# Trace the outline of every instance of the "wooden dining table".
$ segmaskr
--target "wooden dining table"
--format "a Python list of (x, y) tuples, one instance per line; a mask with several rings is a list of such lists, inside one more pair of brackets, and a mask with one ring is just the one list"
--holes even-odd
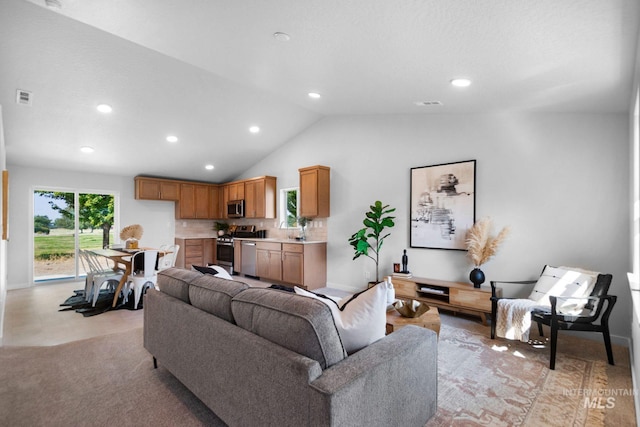
[(163, 256), (170, 252), (160, 250), (153, 248), (142, 247), (135, 249), (123, 249), (119, 250), (113, 249), (95, 249), (89, 250), (96, 255), (104, 257), (113, 261), (114, 263), (113, 269), (124, 269), (123, 275), (118, 284), (113, 300), (112, 307), (115, 308), (117, 304), (119, 294), (127, 280), (127, 279), (132, 272), (132, 258), (135, 253), (147, 250), (158, 250), (158, 256)]

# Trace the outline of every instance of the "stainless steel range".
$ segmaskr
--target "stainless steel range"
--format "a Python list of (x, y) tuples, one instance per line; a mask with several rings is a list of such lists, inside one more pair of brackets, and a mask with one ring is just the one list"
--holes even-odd
[(265, 230), (256, 231), (254, 225), (238, 225), (233, 228), (230, 234), (217, 237), (217, 244), (216, 253), (217, 263), (231, 274), (234, 275), (234, 237), (241, 238), (263, 238), (267, 236)]
[(233, 235), (226, 235), (220, 236), (217, 238), (216, 251), (216, 256), (217, 264), (222, 267), (229, 272), (232, 276), (234, 272), (233, 268), (234, 260), (234, 248)]

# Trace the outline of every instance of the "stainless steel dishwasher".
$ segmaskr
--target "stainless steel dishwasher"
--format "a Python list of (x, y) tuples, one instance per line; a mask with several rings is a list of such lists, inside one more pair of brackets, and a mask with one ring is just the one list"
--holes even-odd
[(241, 244), (242, 261), (241, 266), (242, 273), (245, 275), (256, 276), (256, 242), (252, 241), (242, 241)]

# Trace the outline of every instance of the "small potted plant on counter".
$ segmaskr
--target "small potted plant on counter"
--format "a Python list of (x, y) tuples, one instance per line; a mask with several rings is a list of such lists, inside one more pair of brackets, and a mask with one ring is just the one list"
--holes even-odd
[(219, 236), (221, 236), (228, 233), (229, 228), (229, 224), (228, 224), (224, 222), (215, 222), (214, 227), (215, 230), (217, 230)]
[(300, 235), (298, 239), (301, 240), (306, 240), (306, 226), (310, 220), (309, 218), (303, 217), (297, 217), (297, 222), (300, 227), (301, 231)]

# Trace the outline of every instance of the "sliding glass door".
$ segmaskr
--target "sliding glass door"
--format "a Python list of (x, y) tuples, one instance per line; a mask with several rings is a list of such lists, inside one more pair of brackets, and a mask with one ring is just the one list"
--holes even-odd
[(103, 248), (113, 242), (113, 228), (116, 223), (115, 207), (117, 202), (116, 195), (84, 192), (80, 191), (60, 191), (45, 189), (36, 189), (33, 194), (34, 204), (33, 226), (34, 231), (33, 276), (35, 282), (62, 279), (76, 279), (86, 274), (83, 264), (78, 259), (78, 249), (92, 249)]

